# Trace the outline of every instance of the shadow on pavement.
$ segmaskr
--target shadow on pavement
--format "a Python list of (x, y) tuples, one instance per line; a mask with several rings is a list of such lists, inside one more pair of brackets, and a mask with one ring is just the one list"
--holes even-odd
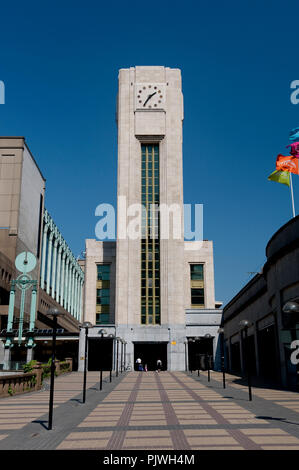
[(260, 419), (272, 421), (280, 421), (285, 423), (297, 425), (298, 427), (299, 423), (297, 422), (293, 422), (289, 421), (284, 418), (276, 418), (268, 416), (255, 416), (256, 419)]
[(48, 430), (48, 421), (46, 420), (35, 420), (31, 422), (33, 423), (40, 424), (41, 426), (47, 430)]

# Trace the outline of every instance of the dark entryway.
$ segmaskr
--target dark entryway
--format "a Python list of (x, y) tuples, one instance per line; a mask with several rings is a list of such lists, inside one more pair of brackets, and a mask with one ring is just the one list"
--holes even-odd
[(248, 367), (249, 366), (250, 373), (253, 375), (256, 375), (256, 360), (255, 345), (254, 336), (253, 335), (249, 336), (248, 335), (246, 341), (244, 337), (242, 344), (243, 350), (242, 348), (243, 356), (243, 363), (244, 373), (247, 373)]
[(88, 338), (88, 371), (112, 370), (113, 360), (113, 339), (109, 338)]
[(258, 332), (259, 364), (259, 369), (260, 375), (266, 378), (271, 379), (277, 379), (278, 377), (279, 368), (277, 366), (276, 336), (275, 327), (276, 326), (272, 325), (263, 329)]
[(240, 348), (240, 342), (236, 342), (232, 344), (231, 345), (231, 368), (232, 372), (238, 373), (241, 371), (241, 367)]
[(18, 344), (14, 344), (14, 345), (11, 349), (11, 361), (14, 362), (22, 362), (26, 363), (27, 353), (27, 348), (22, 344), (19, 346)]
[(148, 371), (157, 369), (157, 361), (159, 358), (162, 362), (162, 370), (167, 370), (167, 342), (134, 342), (134, 359), (135, 371), (136, 369), (136, 362), (137, 358), (141, 358), (143, 367), (146, 363)]
[[(72, 340), (57, 340), (56, 345), (56, 353), (55, 355), (57, 359), (62, 361), (67, 358), (72, 358), (73, 362), (73, 369), (75, 372), (78, 368), (78, 349), (79, 345), (78, 341)], [(34, 349), (34, 359), (42, 363), (47, 363), (52, 355), (52, 339), (48, 339), (43, 341), (36, 341), (36, 346)]]
[[(189, 370), (206, 370), (208, 367), (213, 370), (213, 338), (208, 338), (202, 337), (202, 338), (191, 340), (193, 339), (189, 338), (188, 345), (188, 358)], [(209, 359), (209, 365), (207, 362)]]

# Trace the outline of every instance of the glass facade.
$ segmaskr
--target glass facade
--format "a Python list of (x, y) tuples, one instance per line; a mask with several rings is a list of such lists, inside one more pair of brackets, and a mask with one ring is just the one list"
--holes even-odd
[(149, 144), (142, 144), (141, 149), (141, 193), (143, 209), (142, 220), (141, 261), (141, 324), (160, 324), (160, 242), (159, 237), (160, 233), (159, 224), (159, 213), (158, 209), (159, 205), (159, 145)]
[(110, 309), (109, 311), (110, 303), (110, 264), (98, 264), (97, 267), (97, 281), (96, 304), (96, 324), (109, 323), (109, 317)]

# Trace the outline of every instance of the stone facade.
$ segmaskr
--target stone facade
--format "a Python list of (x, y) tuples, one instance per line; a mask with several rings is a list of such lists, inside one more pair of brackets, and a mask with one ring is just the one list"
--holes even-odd
[(246, 368), (246, 343), (240, 327), (240, 321), (245, 319), (249, 321), (248, 336), (248, 343), (249, 353), (247, 358), (250, 362), (251, 372), (259, 377), (272, 381), (278, 381), (285, 386), (294, 386), (298, 381), (298, 366), (290, 362), (291, 343), (298, 338), (298, 313), (295, 313), (294, 325), (287, 324), (287, 314), (283, 312), (283, 306), (289, 301), (299, 302), (299, 215), (279, 229), (272, 237), (266, 246), (266, 254), (267, 260), (260, 273), (256, 274), (224, 308), (223, 313), (227, 362), (230, 370), (239, 373), (244, 373)]
[[(159, 66), (138, 66), (120, 70), (117, 112), (118, 136), (118, 181), (117, 242), (86, 241), (85, 283), (85, 300), (84, 319), (94, 324), (96, 304), (96, 265), (107, 261), (111, 266), (111, 282), (110, 325), (105, 326), (106, 333), (115, 334), (127, 342), (126, 353), (126, 363), (132, 365), (134, 361), (134, 344), (155, 342), (167, 344), (167, 364), (169, 370), (184, 370), (186, 362), (186, 310), (191, 308), (190, 263), (202, 263), (204, 267), (205, 299), (203, 307), (197, 315), (203, 314), (206, 308), (205, 324), (210, 322), (214, 340), (214, 353), (217, 348), (217, 330), (220, 323), (221, 311), (215, 309), (213, 251), (212, 241), (184, 242), (182, 148), (183, 100), (180, 70)], [(159, 324), (141, 324), (141, 238), (132, 239), (127, 237), (123, 227), (124, 212), (130, 215), (130, 206), (141, 203), (142, 198), (141, 185), (142, 172), (141, 165), (141, 144), (157, 144), (159, 148), (159, 206), (175, 207), (180, 222), (178, 231), (174, 235), (173, 222), (170, 222), (169, 238), (160, 237), (160, 309), (161, 315)], [(88, 334), (93, 337), (98, 334), (96, 327)], [(165, 222), (160, 212), (161, 232)], [(193, 328), (188, 326), (191, 336)], [(83, 334), (80, 341), (84, 341)]]
[[(33, 280), (37, 280), (37, 297), (34, 327), (42, 329), (52, 325), (51, 320), (46, 315), (49, 309), (54, 307), (60, 309), (64, 315), (58, 321), (59, 326), (69, 332), (78, 333), (83, 302), (81, 293), (84, 281), (84, 274), (76, 260), (63, 239), (58, 229), (44, 207), (45, 187), (45, 180), (32, 154), (23, 137), (0, 137), (0, 363), (17, 362), (31, 359), (33, 354), (38, 348), (25, 347), (26, 339), (23, 335), (20, 348), (15, 346), (11, 349), (7, 347), (6, 336), (8, 323), (9, 301), (11, 286), (11, 281), (16, 279), (21, 273), (15, 269), (15, 257), (24, 251), (33, 253), (37, 260), (36, 267), (29, 273)], [(18, 328), (18, 319), (20, 315), (21, 291), (16, 287), (13, 314), (13, 329)], [(28, 291), (25, 299), (23, 329), (28, 329), (30, 324), (31, 291)], [(68, 285), (65, 281), (64, 259), (63, 254), (67, 250), (67, 256), (70, 260), (71, 272), (68, 279)], [(62, 294), (62, 290), (67, 285), (69, 296), (67, 300)]]

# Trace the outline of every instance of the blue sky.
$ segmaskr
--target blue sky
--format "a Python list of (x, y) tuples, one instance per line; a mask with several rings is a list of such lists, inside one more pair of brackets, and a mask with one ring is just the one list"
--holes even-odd
[[(162, 65), (181, 68), (185, 109), (184, 132), (184, 193), (185, 203), (204, 203), (204, 238), (214, 240), (216, 299), (228, 302), (250, 278), (249, 272), (257, 272), (265, 261), (265, 245), (273, 233), (292, 216), (289, 190), (286, 186), (267, 181), (267, 177), (275, 168), (275, 160), (278, 153), (287, 154), (288, 135), (291, 128), (299, 126), (299, 106), (290, 102), (290, 82), (299, 79), (297, 22), (299, 7), (298, 1), (190, 1), (95, 1), (57, 0), (40, 2), (27, 0), (2, 3), (0, 37), (0, 79), (6, 84), (6, 104), (0, 106), (0, 135), (24, 135), (46, 179), (46, 205), (76, 256), (84, 249), (84, 238), (94, 238), (96, 219), (94, 212), (97, 205), (103, 202), (116, 203), (117, 148), (115, 115), (118, 69), (138, 65)], [(295, 203), (299, 206), (299, 178), (293, 176)]]

